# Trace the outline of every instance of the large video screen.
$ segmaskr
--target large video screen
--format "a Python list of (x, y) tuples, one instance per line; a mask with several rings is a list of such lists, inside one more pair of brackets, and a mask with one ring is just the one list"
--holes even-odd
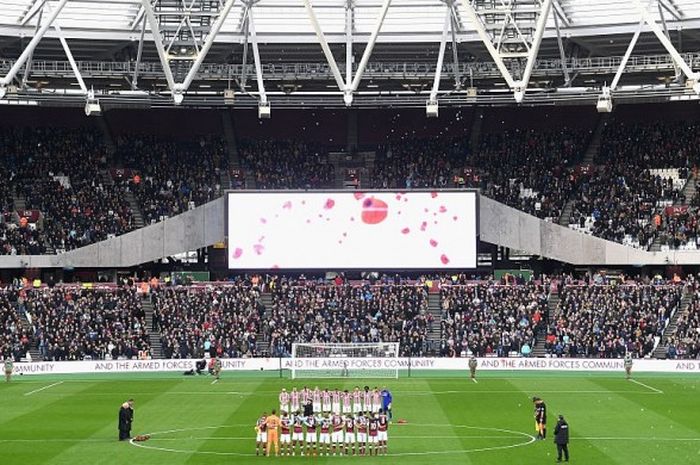
[(229, 192), (228, 197), (228, 261), (230, 269), (410, 269), (476, 268), (477, 195), (474, 191), (402, 192), (379, 191), (375, 192)]

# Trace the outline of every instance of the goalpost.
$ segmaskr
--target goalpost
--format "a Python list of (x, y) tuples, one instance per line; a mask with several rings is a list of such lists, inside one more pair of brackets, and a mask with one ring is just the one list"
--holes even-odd
[(322, 343), (293, 343), (292, 348), (292, 356), (290, 365), (292, 379), (309, 378), (398, 378), (399, 366), (399, 343), (377, 342), (379, 343), (350, 343), (344, 344)]

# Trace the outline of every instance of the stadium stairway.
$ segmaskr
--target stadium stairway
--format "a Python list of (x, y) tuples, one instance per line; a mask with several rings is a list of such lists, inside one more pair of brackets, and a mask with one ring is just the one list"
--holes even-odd
[(132, 210), (132, 215), (133, 225), (135, 229), (143, 228), (145, 226), (145, 222), (143, 216), (140, 206), (133, 192), (131, 191), (126, 191), (125, 197), (129, 204)]
[(149, 342), (151, 349), (151, 357), (155, 359), (159, 359), (163, 358), (161, 335), (160, 330), (156, 331), (152, 330), (154, 308), (149, 295), (144, 295), (142, 298), (142, 307), (144, 311), (149, 333)]
[[(38, 344), (36, 340), (32, 340), (28, 352), (30, 356), (32, 361), (36, 361), (43, 360), (38, 349)], [(33, 328), (28, 318), (26, 313), (19, 312), (21, 316), (20, 321), (23, 331), (27, 334), (34, 334)]]
[[(603, 131), (608, 121), (608, 114), (602, 114), (599, 119), (595, 129), (592, 134), (581, 162), (582, 165), (588, 165), (593, 164), (599, 153)], [(563, 208), (557, 223), (562, 226), (569, 227), (571, 216), (573, 211), (575, 192), (572, 192), (572, 196), (568, 199)]]
[[(686, 200), (683, 202), (677, 202), (672, 206), (676, 206), (687, 205), (692, 200), (696, 193), (696, 177), (694, 173), (690, 170), (689, 176), (682, 191), (683, 198)], [(649, 250), (653, 252), (660, 251), (662, 246), (662, 238), (657, 235), (654, 240), (649, 249)]]
[(676, 329), (679, 316), (685, 312), (691, 303), (693, 298), (693, 292), (691, 287), (687, 286), (684, 290), (679, 307), (673, 312), (657, 346), (656, 347), (653, 353), (653, 357), (657, 359), (665, 359), (667, 351), (667, 342), (670, 336), (673, 335)]
[[(259, 331), (257, 335), (257, 339), (256, 348), (259, 356), (266, 356), (270, 355), (270, 341), (263, 337), (263, 333)], [(262, 292), (260, 300), (264, 308), (264, 312), (261, 318), (264, 322), (270, 314), (270, 310), (272, 306), (272, 294), (269, 292)]]
[(433, 320), (432, 324), (428, 327), (427, 339), (428, 345), (433, 347), (434, 349), (439, 350), (441, 341), (441, 333), (442, 311), (440, 293), (431, 291), (428, 295), (428, 312), (432, 314)]
[[(554, 321), (559, 315), (559, 308), (560, 298), (557, 289), (554, 289), (549, 295), (547, 304), (549, 317), (547, 323)], [(545, 341), (547, 324), (544, 329), (537, 332), (537, 341), (532, 351), (532, 357), (546, 357)]]
[(94, 118), (96, 124), (103, 136), (103, 141), (107, 150), (107, 152), (111, 157), (116, 153), (117, 149), (116, 145), (113, 139), (112, 134), (106, 121), (104, 117)]
[(472, 123), (469, 141), (470, 153), (476, 153), (479, 147), (481, 132), (483, 124), (483, 109), (477, 109), (474, 114), (474, 117)]

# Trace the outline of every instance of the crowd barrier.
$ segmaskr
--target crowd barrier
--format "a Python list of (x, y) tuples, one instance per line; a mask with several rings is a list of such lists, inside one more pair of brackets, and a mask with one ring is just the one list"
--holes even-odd
[[(224, 371), (276, 371), (289, 370), (293, 368), (300, 370), (336, 370), (341, 368), (371, 370), (431, 370), (468, 371), (468, 359), (460, 358), (252, 358), (244, 359), (222, 359), (222, 367)], [(17, 363), (13, 366), (15, 374), (31, 375), (52, 374), (124, 373), (170, 372), (184, 372), (195, 368), (195, 362), (199, 359), (159, 359), (152, 360), (55, 361)], [(624, 371), (623, 359), (541, 358), (486, 358), (478, 358), (478, 370), (542, 371), (575, 372), (607, 372)], [(700, 373), (700, 361), (692, 360), (643, 360), (634, 360), (634, 372), (685, 373)]]

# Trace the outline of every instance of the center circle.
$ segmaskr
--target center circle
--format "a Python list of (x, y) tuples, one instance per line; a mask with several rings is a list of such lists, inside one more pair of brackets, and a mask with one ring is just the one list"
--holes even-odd
[[(422, 438), (448, 439), (453, 438), (459, 440), (467, 437), (476, 439), (488, 437), (494, 439), (501, 436), (505, 439), (510, 438), (522, 438), (517, 442), (505, 445), (464, 449), (430, 451), (422, 450), (411, 452), (388, 453), (382, 456), (393, 457), (430, 455), (452, 455), (502, 450), (526, 446), (535, 442), (536, 438), (530, 434), (519, 431), (500, 428), (445, 424), (408, 424), (399, 426), (402, 430), (414, 427), (445, 428), (454, 428), (482, 432), (482, 434), (470, 436), (444, 436), (430, 435), (420, 436), (404, 434), (396, 436), (390, 436), (390, 442), (404, 439), (408, 440)], [(139, 448), (164, 452), (224, 456), (252, 457), (257, 454), (250, 453), (215, 451), (178, 449), (170, 447), (162, 447), (151, 444), (158, 441), (215, 440), (244, 441), (255, 442), (253, 435), (245, 436), (218, 437), (209, 435), (208, 437), (186, 437), (170, 438), (166, 436), (178, 433), (195, 432), (202, 432), (230, 428), (242, 428), (251, 426), (246, 424), (196, 427), (166, 430), (148, 433), (151, 437), (150, 443), (130, 441), (131, 445)]]

